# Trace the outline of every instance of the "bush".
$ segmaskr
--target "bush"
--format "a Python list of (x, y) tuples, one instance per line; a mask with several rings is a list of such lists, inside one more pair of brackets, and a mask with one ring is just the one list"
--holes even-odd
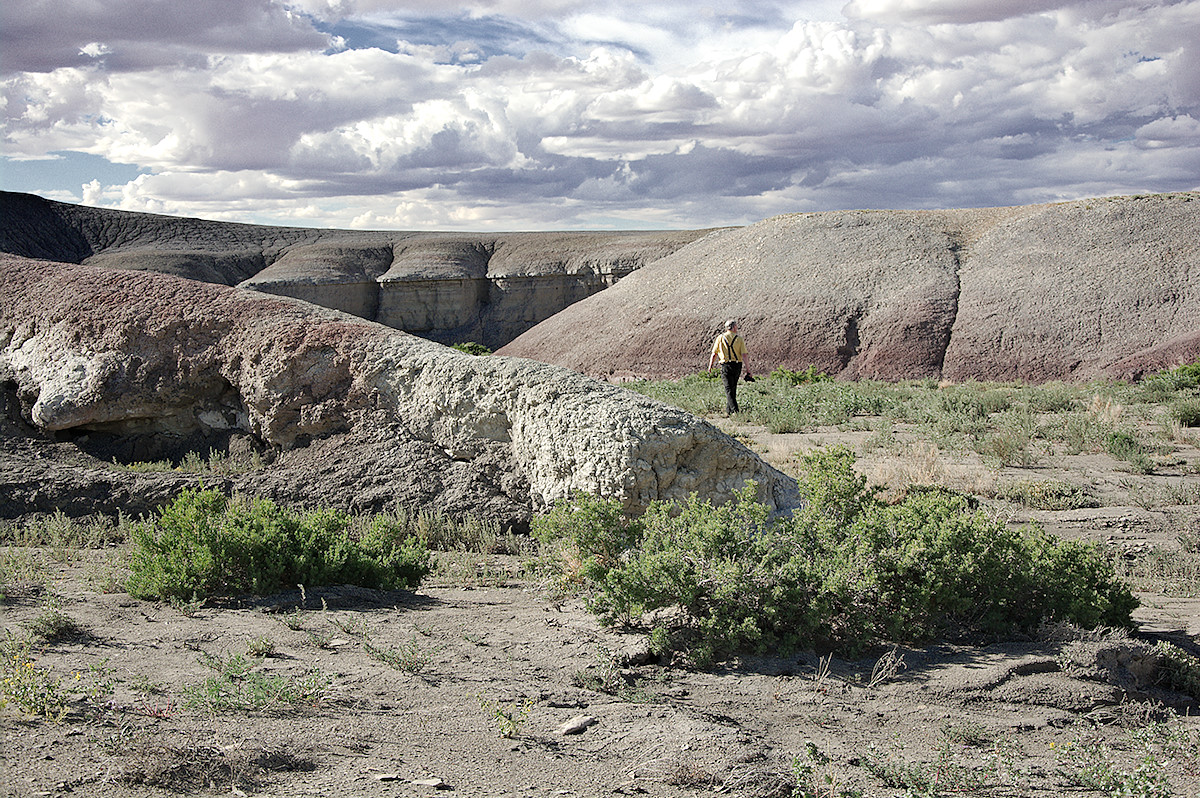
[(969, 639), (1033, 630), (1045, 617), (1066, 620), (1091, 628), (1101, 624), (1127, 626), (1136, 601), (1127, 586), (1115, 578), (1112, 565), (1094, 546), (1056, 540), (1035, 528), (1018, 532), (980, 512), (973, 512), (966, 498), (945, 492), (917, 492), (895, 507), (883, 504), (854, 468), (853, 454), (841, 447), (808, 455), (800, 485), (807, 504), (790, 518), (774, 518), (754, 500), (756, 486), (748, 485), (731, 504), (716, 506), (693, 495), (686, 503), (655, 503), (638, 520), (619, 517), (616, 506), (597, 499), (581, 499), (533, 522), (538, 535), (568, 553), (564, 561), (582, 564), (570, 573), (586, 588), (588, 607), (607, 623), (641, 623), (651, 628), (651, 641), (659, 651), (684, 650), (699, 664), (738, 652), (830, 646), (854, 653), (884, 643), (915, 642), (946, 636)]
[(1147, 377), (1142, 384), (1143, 392), (1153, 401), (1160, 401), (1178, 391), (1200, 387), (1200, 360), (1190, 364), (1186, 364), (1178, 367), (1157, 372)]
[(295, 513), (265, 499), (228, 498), (213, 490), (187, 490), (148, 521), (135, 525), (128, 592), (136, 597), (185, 599), (241, 593), (263, 594), (298, 585), (354, 584), (365, 587), (389, 589), (415, 587), (431, 568), (426, 544), (381, 515), (365, 522), (353, 537), (351, 516), (332, 510)]
[(793, 385), (798, 385), (819, 382), (826, 382), (832, 379), (826, 373), (817, 371), (814, 365), (810, 365), (803, 371), (789, 370), (781, 366), (773, 370), (769, 375), (771, 379)]
[(1179, 422), (1182, 427), (1200, 427), (1200, 398), (1188, 398), (1176, 401), (1173, 405), (1171, 410), (1172, 414)]
[(451, 348), (458, 350), (462, 352), (476, 356), (491, 355), (492, 351), (486, 346), (476, 342), (473, 341), (469, 342), (452, 344)]

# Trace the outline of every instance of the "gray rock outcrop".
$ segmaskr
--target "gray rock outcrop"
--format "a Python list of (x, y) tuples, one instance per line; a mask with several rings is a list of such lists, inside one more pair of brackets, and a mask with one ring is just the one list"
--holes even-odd
[(641, 266), (666, 255), (702, 235), (702, 231), (470, 234), (329, 230), (237, 224), (120, 211), (59, 203), (28, 195), (0, 191), (0, 251), (30, 257), (134, 271), (151, 271), (298, 298), (392, 326), (443, 343), (475, 341), (494, 349), (576, 301), (602, 290)]
[(1091, 200), (1029, 207), (947, 211), (860, 211), (801, 214), (772, 218), (746, 228), (715, 232), (634, 273), (606, 291), (574, 305), (514, 340), (500, 353), (539, 359), (601, 377), (675, 377), (707, 367), (710, 342), (727, 316), (741, 319), (754, 371), (815, 368), (841, 377), (894, 379), (926, 377), (966, 380), (1126, 378), (1200, 357), (1200, 193)]
[(535, 509), (578, 490), (619, 497), (631, 508), (696, 492), (720, 502), (751, 479), (758, 481), (761, 499), (777, 509), (796, 505), (795, 482), (765, 464), (744, 446), (691, 415), (558, 367), (513, 358), (476, 358), (356, 317), (286, 298), (172, 277), (34, 260), (0, 255), (0, 382), (21, 418), (9, 420), (104, 454), (125, 446), (200, 451), (244, 438), (270, 454), (270, 466), (235, 480), (238, 487), (277, 498), (372, 509), (412, 497), (447, 511), (476, 510), (517, 524)]

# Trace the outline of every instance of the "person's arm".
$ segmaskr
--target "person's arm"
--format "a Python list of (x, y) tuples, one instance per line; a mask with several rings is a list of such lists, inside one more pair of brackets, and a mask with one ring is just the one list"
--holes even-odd
[(717, 356), (717, 352), (714, 346), (714, 349), (710, 357), (710, 362), (708, 368), (710, 370), (714, 369)]

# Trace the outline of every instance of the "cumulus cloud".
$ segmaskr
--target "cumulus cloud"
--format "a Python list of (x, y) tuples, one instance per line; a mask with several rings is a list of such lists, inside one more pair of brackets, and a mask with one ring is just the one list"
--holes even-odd
[[(418, 0), (192, 0), (132, 0), (118, 22), (101, 21), (86, 0), (68, 0), (61, 32), (32, 13), (5, 8), (0, 44), (4, 44), (4, 153), (30, 160), (65, 151), (88, 153), (149, 171), (124, 185), (104, 185), (81, 174), (76, 197), (130, 209), (337, 226), (520, 228), (662, 225), (692, 227), (749, 222), (773, 213), (841, 207), (952, 207), (1037, 202), (1082, 195), (1196, 188), (1200, 145), (1200, 0), (1146, 4), (1112, 0), (1028, 0), (941, 2), (866, 0), (809, 3), (762, 0), (736, 8), (667, 2), (644, 6), (583, 0), (501, 0), (451, 8)], [(10, 20), (32, 41), (9, 59)]]
[(94, 0), (26, 0), (5, 3), (0, 11), (0, 66), (7, 75), (16, 72), (46, 72), (63, 67), (83, 67), (100, 63), (109, 71), (143, 70), (166, 66), (202, 67), (209, 55), (216, 53), (287, 52), (328, 48), (329, 38), (315, 29), (311, 21), (277, 0), (123, 0), (117, 3), (99, 3)]

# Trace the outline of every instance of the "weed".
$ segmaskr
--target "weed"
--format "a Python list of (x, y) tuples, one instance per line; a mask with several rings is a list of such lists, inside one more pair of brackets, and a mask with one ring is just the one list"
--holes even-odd
[(863, 793), (843, 786), (839, 778), (839, 773), (830, 757), (819, 749), (817, 745), (811, 741), (806, 741), (804, 757), (794, 756), (792, 762), (792, 775), (795, 787), (791, 793), (792, 798), (858, 798)]
[(973, 794), (994, 785), (999, 772), (994, 762), (982, 768), (975, 768), (964, 762), (954, 744), (948, 740), (944, 740), (934, 761), (911, 762), (901, 759), (881, 758), (873, 752), (863, 760), (866, 769), (887, 786), (896, 789), (905, 789), (908, 796), (941, 796), (946, 794), (963, 793)]
[(493, 724), (499, 736), (506, 739), (512, 739), (518, 736), (521, 729), (524, 725), (534, 705), (534, 701), (531, 697), (520, 701), (502, 703), (478, 693), (476, 697), (481, 709), (489, 718)]
[(322, 630), (306, 630), (306, 634), (311, 642), (316, 648), (323, 649), (328, 649), (332, 648), (333, 634)]
[(318, 670), (297, 674), (276, 674), (241, 669), (239, 662), (239, 667), (223, 669), (218, 675), (209, 677), (200, 683), (185, 688), (185, 706), (209, 712), (294, 710), (304, 706), (316, 705), (324, 698), (331, 683), (331, 679)]
[(139, 785), (179, 795), (207, 794), (219, 785), (226, 794), (243, 795), (256, 792), (271, 774), (283, 772), (309, 772), (317, 767), (313, 761), (293, 753), (287, 748), (266, 749), (251, 745), (224, 746), (191, 744), (183, 745), (168, 744), (159, 739), (149, 739), (120, 752), (132, 761), (132, 766), (115, 778), (123, 785)]
[(1200, 398), (1190, 398), (1177, 400), (1171, 407), (1171, 413), (1173, 417), (1182, 427), (1196, 427), (1200, 426)]
[(354, 615), (346, 617), (336, 616), (330, 617), (330, 622), (333, 626), (344, 634), (350, 637), (365, 638), (369, 635), (368, 625), (366, 620), (360, 616)]
[(26, 715), (54, 721), (60, 720), (67, 714), (73, 695), (49, 669), (38, 667), (31, 656), (28, 643), (14, 645), (11, 637), (3, 660), (0, 664), (0, 708), (11, 705)]
[(898, 649), (894, 647), (878, 659), (874, 665), (867, 687), (873, 689), (895, 678), (901, 669), (905, 667), (903, 656), (898, 654)]
[(649, 703), (655, 700), (654, 696), (639, 684), (637, 677), (629, 677), (620, 669), (610, 652), (601, 647), (597, 657), (597, 663), (575, 673), (571, 682), (577, 687), (607, 694), (631, 703)]
[(364, 649), (370, 657), (405, 673), (416, 674), (425, 669), (432, 661), (432, 656), (421, 648), (415, 636), (409, 643), (400, 643), (396, 648), (385, 648), (376, 646), (367, 641), (363, 643)]
[(46, 564), (39, 559), (34, 552), (24, 548), (7, 547), (0, 549), (0, 602), (10, 601), (18, 597), (26, 597), (34, 595), (42, 590), (49, 578), (49, 570)]
[(244, 456), (234, 456), (229, 453), (210, 448), (207, 456), (201, 456), (200, 452), (190, 451), (178, 460), (142, 461), (123, 463), (114, 458), (112, 462), (113, 467), (140, 473), (149, 473), (178, 472), (194, 474), (236, 475), (261, 470), (264, 462), (258, 452), (251, 452)]
[(87, 637), (91, 636), (86, 628), (54, 606), (50, 605), (31, 621), (26, 622), (25, 626), (31, 637), (37, 640), (49, 643), (58, 643)]
[(1164, 685), (1168, 688), (1200, 700), (1200, 658), (1167, 641), (1160, 641), (1155, 644), (1154, 652), (1160, 659), (1161, 667), (1165, 674)]
[(941, 730), (942, 737), (947, 741), (953, 744), (976, 747), (986, 746), (992, 742), (992, 738), (987, 733), (983, 726), (975, 722), (968, 721), (959, 723), (946, 723)]
[(1037, 425), (1032, 414), (1026, 408), (1012, 408), (999, 413), (992, 423), (995, 429), (982, 435), (974, 447), (985, 460), (1000, 466), (1021, 467), (1032, 467), (1040, 461), (1040, 455), (1030, 447), (1037, 430)]
[(1137, 439), (1133, 433), (1123, 430), (1115, 430), (1104, 436), (1104, 447), (1108, 453), (1117, 459), (1127, 461), (1135, 471), (1142, 473), (1152, 473), (1154, 464), (1149, 460), (1149, 449)]
[(275, 655), (277, 650), (275, 642), (266, 635), (260, 635), (249, 642), (247, 650), (247, 655), (260, 659), (271, 657)]
[(1164, 773), (1163, 753), (1148, 739), (1143, 736), (1141, 757), (1132, 771), (1121, 767), (1115, 760), (1112, 748), (1105, 742), (1093, 739), (1079, 739), (1065, 747), (1062, 754), (1074, 783), (1080, 787), (1103, 792), (1108, 795), (1136, 798), (1169, 798), (1172, 794), (1169, 782)]
[(1001, 485), (995, 497), (1035, 509), (1046, 510), (1069, 510), (1099, 506), (1099, 502), (1083, 487), (1059, 480), (1020, 480)]
[(136, 674), (129, 679), (128, 685), (130, 690), (134, 693), (141, 696), (162, 695), (166, 693), (166, 686), (159, 682), (155, 682), (143, 674)]
[(815, 366), (810, 364), (807, 369), (800, 371), (794, 371), (781, 367), (775, 369), (769, 374), (770, 379), (789, 384), (793, 386), (817, 382), (826, 382), (832, 379), (826, 373), (817, 371)]
[(34, 517), (21, 522), (0, 526), (0, 542), (6, 542), (15, 546), (48, 548), (57, 551), (53, 558), (64, 562), (69, 558), (62, 553), (79, 549), (97, 549), (125, 542), (132, 528), (129, 520), (120, 515), (116, 520), (100, 515), (77, 519), (69, 517), (59, 509), (53, 513)]

